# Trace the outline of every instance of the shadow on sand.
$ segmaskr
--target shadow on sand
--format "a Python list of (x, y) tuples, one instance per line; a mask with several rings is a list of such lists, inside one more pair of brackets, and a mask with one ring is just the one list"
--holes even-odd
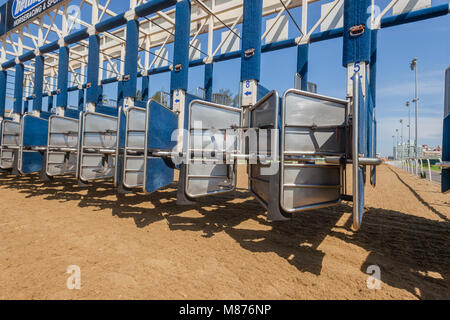
[[(59, 178), (49, 182), (41, 182), (36, 175), (22, 177), (0, 174), (0, 186), (4, 188), (15, 189), (29, 197), (42, 196), (47, 200), (68, 201), (78, 201), (79, 207), (91, 207), (97, 210), (111, 209), (114, 216), (127, 219), (132, 218), (138, 228), (143, 228), (155, 222), (165, 219), (171, 230), (177, 230), (201, 232), (203, 237), (211, 237), (220, 232), (225, 232), (245, 249), (251, 252), (274, 252), (302, 272), (307, 272), (317, 275), (321, 273), (325, 253), (320, 250), (319, 246), (327, 236), (332, 236), (365, 249), (371, 253), (360, 269), (365, 273), (369, 265), (378, 265), (381, 269), (382, 282), (394, 287), (406, 290), (418, 297), (427, 299), (450, 298), (450, 226), (447, 219), (442, 222), (423, 218), (396, 211), (373, 208), (367, 208), (362, 229), (358, 232), (351, 232), (351, 206), (344, 204), (334, 207), (295, 215), (289, 223), (269, 223), (264, 216), (264, 211), (256, 200), (245, 190), (239, 190), (230, 194), (202, 199), (194, 206), (176, 206), (176, 183), (168, 188), (148, 195), (139, 194), (117, 195), (110, 182), (99, 182), (84, 188), (78, 187), (75, 180)], [(264, 230), (246, 229), (239, 225), (248, 220), (252, 220), (263, 226)], [(200, 213), (192, 217), (181, 214), (193, 209)], [(430, 205), (426, 204), (429, 209), (439, 216), (446, 217)], [(343, 227), (335, 226), (341, 218), (347, 219)], [(137, 205), (150, 202), (154, 208), (145, 208)], [(427, 203), (416, 193), (422, 203)], [(408, 185), (398, 177), (404, 185)]]

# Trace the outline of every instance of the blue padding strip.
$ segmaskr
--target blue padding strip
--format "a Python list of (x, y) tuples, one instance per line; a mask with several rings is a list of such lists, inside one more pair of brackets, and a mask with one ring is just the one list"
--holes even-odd
[(61, 47), (59, 50), (59, 59), (58, 74), (58, 90), (59, 92), (57, 96), (57, 101), (56, 106), (66, 108), (68, 103), (68, 82), (69, 60), (69, 47)]
[[(178, 89), (187, 91), (188, 85), (189, 55), (190, 27), (191, 23), (190, 19), (191, 15), (191, 3), (187, 0), (183, 0), (176, 3), (176, 9), (175, 41), (174, 46), (174, 59), (173, 68), (171, 72), (171, 81), (170, 88), (171, 92)], [(178, 66), (182, 66), (180, 70), (176, 70)]]
[[(244, 6), (242, 34), (241, 70), (241, 81), (252, 80), (260, 81), (261, 57), (261, 47), (262, 25), (262, 10), (263, 2), (259, 0), (244, 0)], [(246, 57), (246, 51), (253, 50), (253, 54)]]
[[(370, 62), (370, 55), (371, 31), (366, 23), (370, 20), (370, 10), (367, 10), (371, 4), (371, 0), (344, 0), (344, 22), (343, 45), (343, 66), (347, 67), (348, 63), (363, 62), (361, 61)], [(351, 36), (350, 31), (351, 27), (357, 26), (360, 25), (364, 25), (365, 30), (361, 35), (355, 36)]]
[(389, 27), (418, 21), (432, 18), (446, 15), (450, 12), (449, 4), (444, 4), (440, 5), (431, 7), (398, 15), (384, 18), (381, 21), (381, 28)]
[(22, 110), (23, 97), (23, 93), (24, 71), (24, 65), (19, 63), (16, 67), (15, 79), (14, 100), (15, 98), (13, 109), (13, 113), (18, 114), (20, 114)]
[(30, 51), (20, 56), (19, 59), (21, 62), (25, 62), (31, 60), (36, 57), (35, 53), (34, 51)]
[(125, 75), (130, 77), (127, 81), (124, 81), (124, 98), (136, 98), (137, 88), (138, 63), (139, 35), (139, 22), (136, 20), (131, 20), (127, 22), (126, 42)]
[(135, 9), (135, 12), (137, 16), (142, 17), (147, 16), (156, 12), (162, 10), (171, 6), (175, 5), (177, 2), (176, 0), (151, 0), (153, 1), (148, 1), (148, 2), (139, 6)]
[(125, 17), (125, 13), (121, 13), (108, 19), (98, 23), (95, 26), (96, 31), (99, 32), (104, 32), (121, 26), (127, 23), (127, 21)]
[(100, 69), (99, 60), (100, 40), (97, 35), (91, 35), (89, 38), (89, 45), (88, 64), (87, 77), (87, 81), (90, 85), (87, 91), (86, 103), (93, 103), (97, 104), (98, 100), (99, 92), (99, 87), (98, 83), (99, 77), (99, 67)]
[(87, 28), (83, 28), (85, 29), (80, 30), (69, 35), (64, 38), (65, 43), (67, 44), (71, 44), (79, 42), (88, 38), (89, 36), (89, 34)]
[(50, 53), (59, 49), (59, 46), (58, 41), (55, 41), (53, 42), (43, 46), (39, 49), (42, 56), (42, 54)]
[(33, 103), (33, 110), (40, 111), (42, 111), (43, 95), (44, 66), (44, 62), (45, 60), (43, 56), (37, 56), (35, 59), (35, 70), (34, 89), (34, 93), (35, 97)]

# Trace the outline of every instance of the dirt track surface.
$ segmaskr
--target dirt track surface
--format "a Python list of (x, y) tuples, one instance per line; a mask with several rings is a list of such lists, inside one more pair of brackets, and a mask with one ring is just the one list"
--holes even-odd
[[(296, 215), (288, 223), (270, 223), (265, 220), (265, 212), (249, 193), (240, 188), (236, 193), (200, 200), (197, 206), (181, 207), (175, 204), (175, 185), (149, 196), (132, 194), (118, 197), (108, 182), (82, 189), (77, 187), (74, 180), (58, 179), (50, 183), (41, 183), (36, 176), (26, 177), (0, 176), (0, 299), (276, 299), (425, 299), (450, 298), (450, 195), (440, 195), (438, 186), (387, 166), (379, 168), (377, 189), (367, 188), (366, 205), (368, 210), (365, 216), (362, 229), (356, 233), (351, 230), (351, 206), (345, 203), (339, 206)], [(366, 285), (367, 267), (375, 264), (381, 268), (381, 290), (369, 290)], [(70, 264), (81, 267), (81, 290), (68, 290), (66, 269)]]

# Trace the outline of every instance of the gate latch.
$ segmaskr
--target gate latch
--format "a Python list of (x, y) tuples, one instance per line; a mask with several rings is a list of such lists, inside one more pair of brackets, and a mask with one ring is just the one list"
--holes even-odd
[(361, 25), (356, 25), (351, 27), (350, 30), (350, 36), (352, 37), (356, 37), (362, 35), (365, 31), (365, 25), (363, 24), (359, 24)]
[(253, 48), (249, 48), (251, 49), (247, 49), (244, 54), (245, 54), (245, 57), (248, 58), (254, 55), (255, 53), (255, 49)]

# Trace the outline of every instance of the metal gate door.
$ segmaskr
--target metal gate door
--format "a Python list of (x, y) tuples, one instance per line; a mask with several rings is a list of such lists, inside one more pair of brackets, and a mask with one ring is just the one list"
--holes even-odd
[(78, 150), (78, 140), (79, 120), (60, 116), (53, 115), (49, 119), (48, 146), (46, 164), (46, 175), (51, 176), (63, 175), (77, 172), (76, 169)]
[(118, 145), (118, 140), (119, 122), (117, 117), (91, 112), (85, 112), (82, 116), (82, 120), (80, 134), (79, 162), (77, 166), (79, 179), (85, 182), (93, 180), (108, 178), (114, 177), (115, 173), (116, 161)]
[(123, 164), (123, 186), (129, 189), (143, 186), (144, 180), (145, 153), (145, 140), (146, 126), (145, 122), (146, 118), (146, 109), (137, 107), (130, 107), (127, 112), (126, 121), (125, 141), (123, 157), (124, 157)]
[(241, 110), (236, 108), (231, 107), (198, 100), (193, 100), (189, 106), (189, 114), (186, 165), (187, 163), (185, 192), (188, 197), (192, 198), (196, 198), (204, 196), (229, 192), (234, 190), (236, 185), (236, 167), (234, 159), (230, 159), (226, 155), (236, 153), (239, 148), (239, 135), (231, 133), (232, 129), (237, 129), (241, 128)]
[(279, 177), (279, 137), (278, 133), (279, 121), (279, 97), (277, 91), (272, 91), (250, 109), (249, 121), (249, 129), (247, 133), (248, 140), (246, 153), (249, 157), (250, 164), (249, 177), (249, 189), (264, 206), (268, 209), (270, 200), (274, 196), (273, 192), (279, 193), (279, 190), (271, 190), (271, 180)]
[(13, 168), (14, 161), (17, 156), (20, 142), (20, 123), (9, 120), (2, 120), (2, 135), (1, 142), (2, 144), (0, 160), (0, 168), (5, 170)]
[(344, 164), (329, 164), (324, 161), (326, 156), (345, 157), (346, 152), (345, 147), (348, 102), (307, 92), (292, 89), (287, 91), (283, 96), (281, 154), (281, 191), (280, 200), (282, 209), (289, 213), (314, 209), (334, 205), (340, 202), (343, 183)]

